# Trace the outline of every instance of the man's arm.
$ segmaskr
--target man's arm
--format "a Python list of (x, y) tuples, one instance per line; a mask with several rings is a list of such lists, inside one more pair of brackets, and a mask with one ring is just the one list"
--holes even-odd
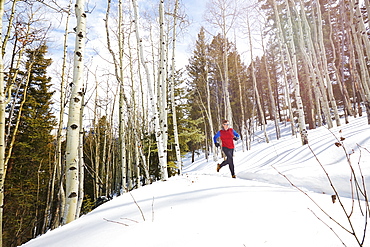
[(214, 143), (217, 143), (217, 140), (220, 136), (220, 132), (219, 130), (213, 138)]

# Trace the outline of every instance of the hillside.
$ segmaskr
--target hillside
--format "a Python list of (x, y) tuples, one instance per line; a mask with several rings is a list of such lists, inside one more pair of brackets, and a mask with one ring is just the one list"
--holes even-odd
[[(236, 150), (235, 159), (237, 179), (230, 178), (229, 170), (225, 166), (218, 174), (212, 158), (207, 162), (201, 154), (193, 164), (188, 157), (184, 159), (184, 175), (170, 178), (167, 182), (156, 182), (113, 199), (99, 207), (92, 212), (69, 224), (49, 232), (23, 245), (27, 247), (46, 246), (170, 246), (258, 246), (313, 247), (343, 246), (342, 241), (347, 246), (359, 246), (354, 237), (328, 218), (323, 211), (350, 230), (349, 223), (343, 212), (340, 201), (349, 213), (352, 207), (351, 170), (345, 155), (346, 151), (358, 180), (362, 184), (361, 173), (366, 179), (370, 174), (369, 162), (370, 158), (370, 130), (366, 117), (353, 119), (349, 124), (328, 130), (324, 127), (309, 131), (309, 146), (301, 146), (299, 137), (291, 137), (288, 126), (281, 125), (283, 137), (279, 140), (274, 139), (273, 126), (269, 126), (270, 143), (261, 142), (261, 132), (256, 132), (251, 150), (243, 152), (239, 141)], [(365, 222), (356, 202), (350, 221), (361, 238)], [(340, 197), (335, 203), (331, 202), (333, 191), (320, 163), (328, 174)], [(335, 144), (340, 137), (346, 138), (338, 148)], [(292, 186), (281, 174), (287, 177), (300, 191)], [(366, 238), (364, 246), (370, 246), (370, 240)], [(361, 201), (362, 208), (366, 213), (365, 202)], [(370, 182), (366, 180), (366, 187), (370, 189)]]

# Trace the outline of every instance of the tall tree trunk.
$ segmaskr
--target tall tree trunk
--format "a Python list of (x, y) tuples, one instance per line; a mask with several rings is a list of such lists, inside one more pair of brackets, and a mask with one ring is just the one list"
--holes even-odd
[[(306, 17), (302, 2), (300, 5), (300, 11), (293, 7), (297, 13), (298, 21), (299, 32), (298, 36), (299, 38), (298, 45), (299, 43), (299, 48), (303, 56), (303, 60), (304, 66), (308, 67), (308, 69), (305, 67), (307, 76), (307, 80), (311, 80), (312, 87), (316, 87), (318, 86), (320, 90), (314, 90), (315, 94), (315, 97), (320, 99), (321, 104), (319, 109), (323, 111), (324, 115), (324, 119), (328, 120), (327, 123), (329, 128), (333, 127), (330, 114), (330, 110), (327, 98), (327, 94), (323, 77), (322, 70), (319, 65), (317, 55), (319, 52), (319, 48), (315, 49), (314, 42), (317, 48), (317, 41), (313, 42), (311, 38), (307, 38), (307, 45), (308, 49), (306, 48), (303, 30), (303, 25), (308, 37), (311, 37), (311, 30)], [(302, 87), (304, 88), (304, 83), (302, 83)], [(309, 77), (309, 74), (314, 75)], [(314, 26), (315, 30), (316, 30), (315, 24)], [(316, 35), (317, 31), (315, 31)], [(320, 113), (318, 116), (320, 117)]]
[(293, 69), (292, 78), (294, 84), (295, 92), (294, 91), (297, 104), (298, 112), (298, 121), (299, 127), (302, 143), (303, 145), (308, 144), (307, 132), (306, 128), (305, 119), (302, 100), (301, 98), (300, 91), (300, 86), (298, 76), (298, 68), (296, 51), (294, 43), (293, 31), (293, 27), (290, 10), (290, 6), (288, 2), (288, 0), (284, 0), (287, 7), (287, 13), (288, 27), (290, 35), (288, 44), (290, 47), (291, 52), (290, 54), (292, 57), (288, 59), (291, 68)]
[[(321, 14), (321, 9), (320, 4), (318, 0), (315, 0), (316, 4), (317, 12), (318, 21), (317, 19), (318, 27), (318, 36), (319, 50), (321, 55), (323, 67), (323, 73), (325, 77), (325, 80), (330, 103), (331, 103), (331, 109), (332, 109), (334, 113), (334, 117), (336, 121), (336, 125), (339, 126), (341, 125), (337, 106), (333, 91), (333, 89), (331, 81), (329, 74), (328, 65), (326, 54), (326, 49), (324, 44), (324, 40), (322, 26), (323, 24)], [(329, 121), (333, 121), (330, 118)]]
[(163, 143), (163, 135), (166, 133), (162, 133), (160, 126), (159, 117), (157, 98), (154, 93), (154, 89), (150, 74), (150, 72), (144, 56), (143, 40), (140, 37), (139, 28), (138, 21), (139, 23), (137, 0), (132, 0), (133, 7), (134, 13), (135, 27), (136, 31), (135, 31), (139, 49), (139, 59), (143, 67), (144, 67), (146, 76), (149, 95), (151, 103), (151, 107), (153, 112), (154, 118), (154, 123), (156, 142), (157, 142), (158, 154), (161, 169), (163, 173), (162, 179), (168, 179), (167, 169), (162, 169), (167, 166), (167, 161), (166, 157), (164, 153), (165, 151)]
[[(279, 38), (278, 44), (280, 56), (280, 62), (281, 64), (284, 83), (284, 93), (288, 106), (288, 110), (291, 127), (292, 136), (293, 135), (295, 135), (294, 119), (293, 114), (292, 105), (291, 107), (290, 92), (288, 82), (287, 73), (284, 58), (284, 54), (283, 50), (285, 50), (286, 52), (286, 56), (289, 57), (289, 51), (286, 44), (285, 44), (283, 36), (282, 27), (278, 11), (277, 9), (276, 0), (273, 0), (273, 4), (275, 20), (277, 24), (278, 32), (278, 40)], [(283, 45), (281, 44), (284, 44), (284, 49), (283, 49)]]
[[(78, 218), (80, 214), (84, 197), (84, 160), (83, 149), (84, 129), (82, 124), (83, 120), (84, 103), (83, 103), (80, 110), (80, 127), (79, 136), (78, 157), (79, 157), (78, 164), (79, 177), (78, 188), (78, 196), (76, 212), (76, 218)], [(84, 102), (84, 95), (82, 95), (82, 102)]]
[(263, 61), (265, 68), (266, 71), (265, 72), (267, 76), (267, 80), (268, 90), (269, 99), (271, 106), (271, 111), (270, 116), (273, 117), (275, 125), (276, 137), (278, 140), (280, 137), (280, 130), (279, 126), (278, 117), (276, 113), (276, 106), (272, 88), (271, 83), (272, 85), (271, 79), (270, 72), (268, 68), (267, 57), (264, 44), (263, 37), (262, 33), (261, 32), (261, 37), (263, 53), (265, 54), (263, 57)]
[[(243, 96), (244, 95), (243, 91), (242, 84), (240, 77), (239, 71), (238, 70), (238, 66), (236, 66), (237, 70), (236, 72), (237, 76), (238, 85), (239, 93), (239, 98), (241, 110), (241, 116), (242, 120), (241, 131), (242, 148), (243, 152), (246, 150), (247, 146), (247, 131), (245, 121), (245, 105), (244, 107), (245, 100)], [(235, 56), (235, 64), (237, 64), (237, 56)]]
[(178, 0), (176, 0), (175, 3), (173, 16), (173, 20), (174, 24), (173, 23), (172, 51), (171, 80), (171, 102), (172, 110), (173, 124), (174, 134), (175, 148), (177, 163), (178, 170), (178, 174), (181, 175), (182, 173), (182, 161), (180, 147), (178, 130), (177, 119), (175, 100), (175, 74), (176, 70), (175, 63), (176, 39), (177, 16), (178, 4)]
[(253, 82), (253, 86), (256, 98), (257, 106), (261, 116), (261, 122), (263, 129), (266, 142), (269, 143), (269, 139), (266, 130), (266, 124), (265, 120), (264, 111), (261, 104), (259, 93), (258, 91), (256, 78), (254, 72), (255, 71), (254, 66), (253, 53), (252, 40), (251, 36), (252, 36), (249, 23), (249, 14), (247, 17), (247, 26), (249, 38), (250, 51), (251, 59), (251, 73)]
[[(56, 140), (56, 145), (54, 165), (53, 176), (51, 183), (50, 195), (50, 205), (48, 205), (45, 211), (45, 214), (48, 219), (45, 228), (45, 231), (49, 225), (52, 229), (60, 225), (60, 219), (63, 214), (63, 210), (65, 205), (65, 192), (63, 186), (64, 182), (63, 178), (62, 157), (62, 134), (64, 122), (65, 107), (66, 101), (66, 88), (67, 77), (66, 73), (67, 55), (67, 43), (69, 22), (71, 14), (71, 8), (72, 0), (70, 0), (67, 10), (67, 16), (64, 34), (63, 49), (63, 59), (61, 76), (60, 95), (60, 99), (59, 120), (57, 133)], [(51, 206), (54, 200), (54, 189), (57, 182), (57, 199), (58, 197), (57, 210), (53, 213), (54, 219), (54, 223), (51, 222), (52, 219)]]
[[(353, 0), (349, 0), (349, 5), (351, 10), (350, 13), (350, 26), (354, 43), (354, 46), (356, 50), (358, 63), (359, 63), (361, 77), (360, 81), (361, 85), (360, 84), (361, 89), (362, 99), (366, 108), (367, 116), (368, 120), (368, 124), (370, 124), (370, 78), (369, 71), (367, 67), (367, 62), (365, 61), (364, 46), (366, 52), (368, 45), (369, 40), (363, 44), (360, 30), (356, 30), (356, 26), (360, 25), (362, 19), (361, 14), (359, 17), (358, 15), (354, 16), (353, 9), (358, 8), (358, 2), (354, 4)], [(366, 32), (366, 39), (368, 39)]]
[(158, 74), (159, 72), (158, 80), (158, 84), (159, 88), (158, 92), (159, 113), (161, 129), (161, 135), (158, 137), (161, 139), (163, 151), (159, 158), (160, 162), (162, 180), (168, 180), (167, 163), (167, 153), (168, 131), (168, 113), (167, 96), (168, 98), (167, 91), (167, 84), (165, 64), (166, 64), (165, 57), (165, 51), (166, 53), (165, 46), (166, 42), (164, 28), (165, 28), (164, 21), (164, 0), (160, 0), (159, 7), (160, 40), (159, 45), (159, 65)]
[(100, 195), (100, 187), (101, 183), (99, 174), (100, 166), (101, 161), (100, 163), (101, 139), (101, 135), (100, 131), (101, 127), (99, 123), (100, 121), (100, 116), (98, 108), (99, 108), (98, 97), (99, 99), (98, 81), (96, 77), (95, 82), (95, 94), (94, 113), (94, 117), (93, 121), (94, 127), (94, 136), (93, 134), (94, 146), (95, 150), (94, 155), (91, 159), (93, 164), (94, 178), (93, 189), (94, 187), (94, 201), (96, 201)]
[[(333, 31), (331, 19), (331, 9), (329, 8), (327, 14), (328, 12), (328, 23), (330, 32), (329, 33), (329, 38), (333, 56), (332, 59), (331, 63), (333, 67), (333, 69), (335, 73), (335, 77), (337, 81), (338, 86), (339, 86), (342, 97), (344, 110), (345, 122), (346, 124), (349, 123), (348, 116), (352, 116), (353, 115), (352, 110), (350, 105), (350, 101), (349, 97), (348, 92), (344, 83), (344, 77), (340, 75), (336, 63), (337, 58), (337, 54), (335, 46), (333, 39)], [(339, 64), (341, 64), (342, 56), (340, 56), (339, 59)]]
[(77, 0), (75, 6), (75, 10), (77, 22), (74, 61), (73, 79), (72, 90), (69, 105), (69, 111), (67, 129), (66, 152), (66, 206), (64, 214), (63, 222), (68, 223), (76, 219), (77, 202), (79, 190), (79, 171), (78, 167), (79, 155), (79, 136), (81, 121), (80, 115), (81, 113), (81, 108), (83, 104), (83, 97), (85, 90), (83, 87), (84, 50), (86, 37), (86, 33), (85, 29), (86, 25), (86, 15), (84, 11), (85, 0)]

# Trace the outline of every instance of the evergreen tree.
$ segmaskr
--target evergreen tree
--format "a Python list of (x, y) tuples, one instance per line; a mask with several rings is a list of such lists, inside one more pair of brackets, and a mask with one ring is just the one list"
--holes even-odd
[[(225, 100), (225, 90), (228, 90), (230, 101), (232, 107), (233, 123), (233, 128), (240, 129), (242, 125), (242, 114), (248, 114), (251, 108), (246, 109), (242, 112), (241, 104), (249, 105), (249, 91), (250, 85), (247, 84), (247, 78), (246, 67), (241, 61), (240, 57), (234, 45), (227, 40), (224, 41), (221, 35), (214, 36), (210, 44), (206, 43), (204, 30), (203, 27), (198, 35), (193, 55), (189, 60), (187, 70), (190, 78), (187, 82), (188, 88), (188, 93), (187, 98), (189, 106), (189, 116), (195, 126), (202, 131), (206, 137), (206, 143), (192, 143), (192, 150), (206, 147), (213, 145), (212, 138), (218, 128), (213, 126), (219, 126), (222, 119), (226, 118), (227, 112)], [(228, 62), (228, 88), (223, 88), (223, 78), (224, 74), (222, 71), (224, 67), (223, 51), (225, 42), (227, 43), (226, 50)], [(240, 102), (240, 89), (242, 94), (246, 94), (245, 102)], [(210, 117), (211, 121), (207, 121)]]
[[(27, 60), (25, 66), (25, 71), (21, 71), (19, 75), (21, 79), (21, 89), (16, 100), (15, 111), (15, 115), (20, 114), (19, 125), (19, 129), (17, 133), (11, 158), (8, 165), (8, 170), (5, 187), (4, 228), (4, 242), (5, 246), (17, 246), (42, 233), (44, 222), (44, 215), (48, 192), (48, 185), (51, 172), (50, 163), (53, 152), (53, 140), (52, 131), (55, 124), (55, 118), (51, 110), (52, 102), (51, 98), (54, 92), (50, 92), (51, 82), (51, 78), (46, 76), (47, 67), (51, 65), (51, 59), (46, 59), (47, 45), (43, 45), (35, 50), (30, 49), (26, 51)], [(11, 126), (15, 126), (17, 120), (12, 120)]]
[[(186, 66), (188, 74), (191, 80), (187, 81), (188, 90), (188, 94), (187, 98), (188, 102), (191, 106), (190, 115), (191, 119), (196, 119), (203, 118), (204, 110), (202, 106), (207, 100), (205, 85), (208, 76), (207, 69), (208, 58), (207, 57), (208, 51), (208, 47), (205, 38), (205, 32), (203, 26), (198, 34), (198, 38), (196, 42), (194, 52), (193, 50), (193, 55), (189, 60), (189, 65)], [(203, 127), (199, 127), (203, 129)]]

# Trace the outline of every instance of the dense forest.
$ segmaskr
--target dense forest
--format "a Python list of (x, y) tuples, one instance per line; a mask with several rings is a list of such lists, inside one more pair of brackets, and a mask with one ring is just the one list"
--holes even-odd
[[(1, 29), (0, 100), (0, 246), (17, 246), (47, 231), (68, 223), (90, 211), (101, 202), (159, 180), (182, 174), (182, 158), (184, 154), (217, 153), (212, 140), (223, 119), (227, 119), (241, 135), (244, 151), (251, 149), (251, 140), (257, 138), (268, 143), (270, 137), (253, 135), (256, 129), (265, 130), (268, 121), (275, 123), (277, 139), (279, 136), (279, 122), (291, 126), (291, 135), (301, 139), (303, 146), (311, 142), (306, 130), (325, 125), (328, 129), (349, 121), (349, 117), (362, 116), (364, 108), (370, 121), (370, 43), (369, 0), (260, 0), (253, 2), (246, 0), (207, 0), (203, 25), (196, 33), (189, 33), (191, 23), (183, 0), (139, 1), (107, 0), (104, 4), (93, 1), (17, 0), (10, 1), (0, 0)], [(187, 35), (194, 37), (189, 60), (183, 68), (179, 68), (177, 41)], [(245, 49), (240, 51), (240, 41)]]

